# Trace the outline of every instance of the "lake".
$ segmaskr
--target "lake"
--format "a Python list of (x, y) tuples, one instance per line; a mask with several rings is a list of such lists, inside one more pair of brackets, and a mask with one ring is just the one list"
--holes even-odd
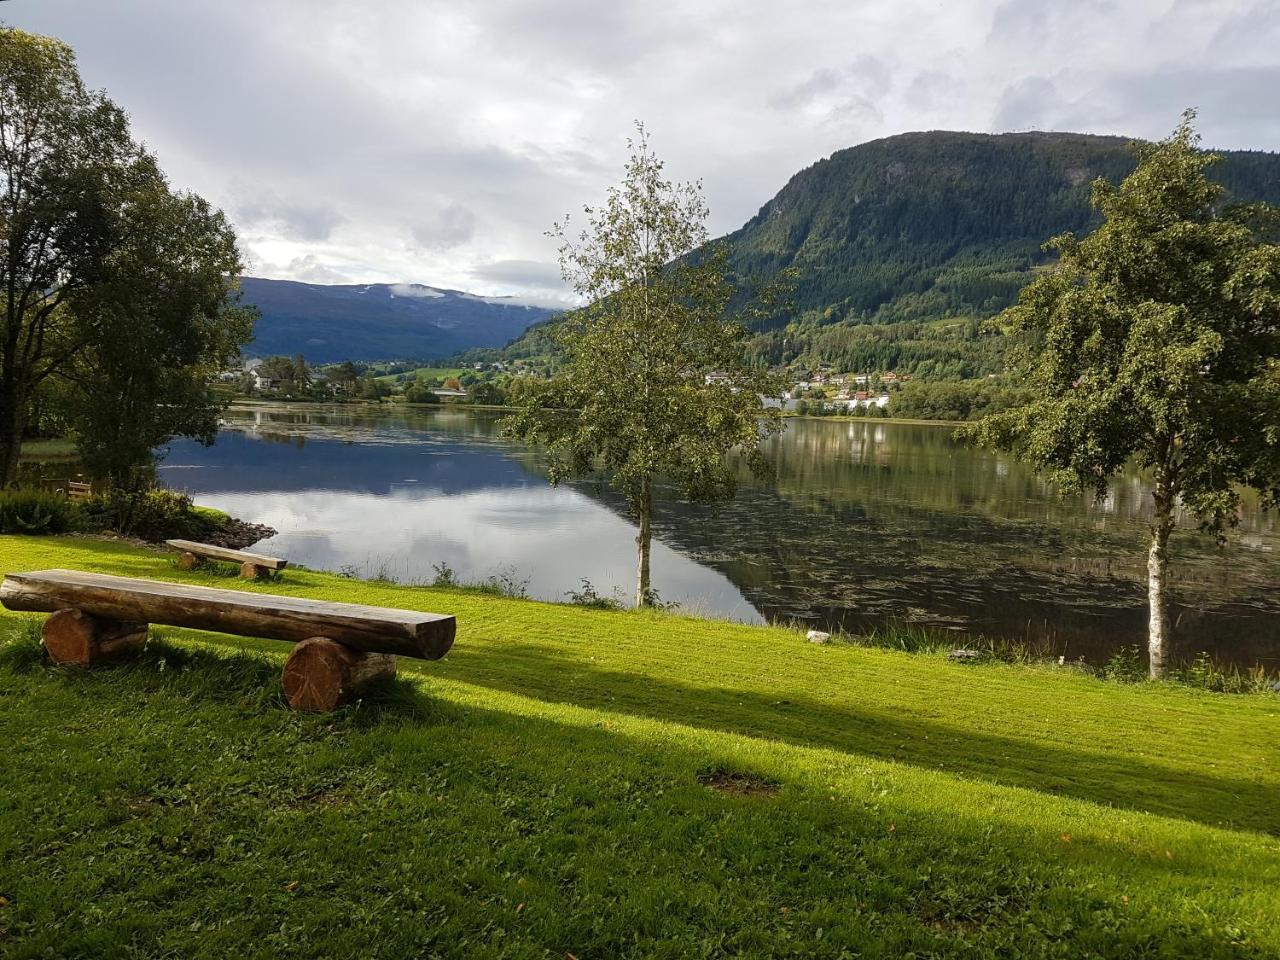
[[(1137, 470), (1120, 476), (1104, 501), (1059, 497), (1026, 466), (1008, 457), (959, 445), (945, 425), (794, 419), (767, 446), (776, 476), (757, 480), (741, 465), (739, 497), (714, 508), (680, 502), (664, 489), (655, 523), (654, 584), (662, 599), (694, 613), (751, 622), (772, 620), (854, 631), (897, 621), (1037, 646), (1042, 651), (1100, 663), (1122, 646), (1145, 643), (1145, 535), (1150, 513), (1150, 484)], [(542, 599), (562, 600), (587, 579), (599, 593), (629, 599), (634, 589), (634, 526), (618, 493), (594, 480), (551, 489), (538, 451), (501, 438), (498, 412), (461, 409), (266, 404), (231, 407), (216, 445), (175, 442), (160, 468), (164, 483), (247, 520), (269, 524), (280, 532), (255, 548), (314, 568), (427, 582), (446, 566), (464, 581), (498, 580)], [(1280, 665), (1280, 522), (1250, 499), (1223, 547), (1185, 521), (1174, 540), (1171, 574), (1176, 649), (1183, 658), (1200, 649), (1237, 664)]]

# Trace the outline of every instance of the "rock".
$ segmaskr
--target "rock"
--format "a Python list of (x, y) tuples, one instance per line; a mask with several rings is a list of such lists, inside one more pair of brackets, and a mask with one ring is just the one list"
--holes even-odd
[(827, 643), (830, 639), (830, 633), (814, 630), (810, 630), (807, 634), (807, 638), (810, 643), (823, 644)]
[(948, 653), (948, 659), (954, 661), (973, 661), (982, 659), (984, 655), (981, 651), (967, 649), (954, 649)]
[(1280, 693), (1280, 680), (1271, 685), (1271, 689), (1273, 692)]

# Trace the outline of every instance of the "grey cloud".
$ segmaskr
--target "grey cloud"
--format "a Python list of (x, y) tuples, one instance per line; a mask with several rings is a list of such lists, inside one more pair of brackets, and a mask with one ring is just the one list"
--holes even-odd
[(1280, 141), (1280, 117), (1273, 108), (1275, 90), (1280, 88), (1280, 65), (1273, 68), (1164, 69), (1145, 74), (1117, 73), (1094, 76), (1088, 86), (1067, 78), (1032, 77), (1004, 91), (995, 113), (993, 126), (995, 130), (1040, 129), (1076, 130), (1081, 129), (1155, 139), (1170, 133), (1185, 108), (1194, 106), (1200, 113), (1199, 128), (1206, 144), (1227, 148), (1255, 148)]
[(268, 226), (275, 227), (280, 234), (290, 239), (306, 241), (321, 241), (329, 238), (334, 228), (347, 219), (331, 206), (301, 202), (288, 202), (272, 196), (244, 200), (235, 207), (234, 216), (239, 223), (260, 229)]
[(450, 0), (222, 0), (212, 3), (136, 0), (7, 0), (2, 9), (9, 23), (63, 37), (75, 47), (87, 82), (120, 102), (176, 183), (231, 211), (249, 244), (269, 253), (270, 270), (306, 278), (410, 280), (441, 286), (492, 285), (488, 291), (560, 290), (545, 229), (568, 212), (599, 201), (620, 174), (632, 118), (645, 118), (674, 179), (704, 179), (717, 231), (739, 227), (796, 171), (839, 148), (905, 130), (1049, 127), (1156, 137), (1171, 129), (1183, 107), (1198, 104), (1206, 143), (1280, 149), (1280, 121), (1268, 93), (1277, 86), (1280, 0), (1046, 0), (799, 0), (784, 6), (760, 0), (658, 5), (642, 0), (495, 0), (465, 4)]
[(475, 234), (476, 218), (473, 211), (455, 202), (447, 205), (428, 221), (414, 225), (411, 229), (412, 236), (419, 246), (428, 250), (442, 250), (462, 245), (470, 241)]
[(785, 112), (816, 107), (826, 117), (844, 116), (859, 119), (882, 119), (882, 113), (876, 101), (886, 95), (892, 86), (892, 72), (888, 65), (878, 58), (866, 54), (857, 56), (850, 64), (839, 68), (825, 67), (815, 70), (806, 80), (786, 91), (773, 97), (770, 103), (774, 108)]
[(281, 273), (286, 274), (289, 278), (304, 282), (322, 284), (339, 284), (352, 282), (352, 278), (347, 274), (322, 262), (313, 253), (301, 257), (295, 258), (281, 268), (270, 269), (265, 272)]
[(502, 260), (479, 265), (472, 269), (472, 274), (483, 282), (519, 287), (555, 289), (562, 287), (563, 283), (559, 268), (556, 263), (528, 260)]

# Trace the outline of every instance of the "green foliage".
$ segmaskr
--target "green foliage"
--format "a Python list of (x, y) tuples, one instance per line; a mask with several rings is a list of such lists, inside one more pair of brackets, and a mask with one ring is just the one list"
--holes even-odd
[(76, 505), (59, 493), (29, 487), (17, 487), (0, 490), (0, 533), (21, 534), (60, 534), (83, 528), (84, 522)]
[(209, 373), (228, 362), (252, 333), (252, 313), (233, 305), (233, 287), (241, 269), (234, 236), (223, 215), (197, 196), (172, 192), (152, 155), (132, 139), (125, 114), (102, 93), (86, 91), (70, 48), (55, 39), (0, 26), (0, 211), (6, 254), (0, 261), (0, 288), (5, 289), (8, 334), (0, 339), (0, 486), (13, 480), (19, 443), (31, 418), (60, 420), (75, 431), (88, 472), (126, 486), (147, 470), (154, 448), (174, 436), (211, 437), (221, 404), (204, 386)]
[(503, 405), (506, 401), (505, 392), (496, 384), (491, 381), (479, 381), (468, 386), (467, 395), (468, 402), (473, 404), (494, 406)]
[(405, 389), (404, 395), (407, 402), (418, 404), (440, 404), (441, 400), (435, 393), (430, 383), (424, 378), (419, 378)]
[(1003, 380), (983, 380), (931, 382), (916, 380), (904, 384), (892, 393), (888, 409), (889, 415), (900, 418), (957, 421), (971, 421), (1019, 406), (1029, 398), (1025, 392)]
[(219, 511), (194, 506), (188, 495), (156, 487), (142, 490), (115, 488), (86, 502), (83, 509), (90, 523), (96, 527), (113, 530), (121, 534), (153, 542), (175, 539), (203, 540), (221, 530), (228, 520), (227, 515)]
[(195, 195), (173, 193), (160, 175), (136, 190), (124, 208), (125, 236), (109, 258), (95, 285), (73, 298), (72, 311), (92, 334), (84, 349), (67, 363), (60, 375), (74, 386), (68, 406), (82, 464), (90, 475), (121, 487), (146, 485), (156, 450), (176, 437), (188, 437), (210, 445), (218, 432), (219, 416), (230, 400), (211, 391), (208, 382), (238, 359), (240, 347), (252, 338), (255, 311), (238, 303), (237, 281), (242, 268), (235, 235), (223, 214)]
[(556, 325), (553, 335), (565, 361), (556, 377), (513, 396), (520, 410), (506, 422), (509, 434), (544, 445), (551, 459), (550, 482), (602, 469), (624, 494), (640, 520), (637, 604), (650, 604), (649, 548), (653, 481), (659, 475), (672, 479), (690, 500), (717, 500), (733, 496), (738, 476), (725, 459), (730, 450), (741, 448), (757, 469), (763, 464), (758, 449), (763, 434), (778, 427), (777, 410), (764, 410), (760, 395), (780, 395), (780, 385), (746, 363), (744, 347), (748, 332), (742, 320), (725, 314), (733, 289), (725, 278), (724, 250), (705, 250), (707, 210), (699, 187), (668, 182), (641, 126), (621, 186), (611, 189), (603, 209), (587, 209), (587, 228), (577, 237), (569, 236), (567, 224), (557, 225), (553, 235), (561, 239), (561, 272), (588, 305)]
[(975, 440), (1013, 451), (1039, 468), (1066, 491), (1089, 490), (1102, 497), (1113, 475), (1132, 459), (1153, 472), (1155, 515), (1150, 562), (1151, 672), (1157, 676), (1165, 669), (1164, 572), (1176, 505), (1181, 503), (1213, 531), (1236, 522), (1240, 487), (1255, 487), (1271, 505), (1280, 497), (1280, 245), (1265, 242), (1251, 227), (1255, 215), (1242, 216), (1223, 203), (1223, 189), (1204, 174), (1218, 158), (1199, 152), (1189, 113), (1174, 134), (1161, 144), (1138, 146), (1139, 166), (1118, 188), (1101, 179), (1094, 186), (1094, 200), (1104, 223), (1083, 240), (1066, 233), (1049, 242), (1061, 262), (1029, 284), (999, 322), (1024, 341), (1013, 357), (1018, 380), (1035, 398), (1021, 407), (989, 417), (967, 433)]
[(572, 605), (605, 610), (619, 610), (623, 609), (622, 603), (616, 598), (600, 594), (588, 578), (582, 577), (580, 589), (566, 591), (565, 595)]

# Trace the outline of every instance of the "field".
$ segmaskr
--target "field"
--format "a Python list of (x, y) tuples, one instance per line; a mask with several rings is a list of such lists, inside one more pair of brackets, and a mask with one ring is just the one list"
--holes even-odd
[[(1227, 696), (1167, 684), (1118, 684), (1047, 666), (951, 664), (939, 656), (807, 643), (801, 633), (665, 615), (599, 611), (448, 590), (401, 587), (291, 569), (282, 581), (245, 588), (457, 613), (460, 633), (453, 652), (436, 664), (401, 659), (401, 679), (376, 697), (330, 716), (299, 716), (282, 708), (278, 677), (285, 646), (160, 628), (140, 662), (87, 673), (47, 666), (33, 642), (37, 618), (4, 612), (0, 676), (0, 952), (11, 957), (839, 957), (1280, 957), (1280, 696)], [(226, 575), (181, 573), (166, 556), (103, 540), (0, 537), (3, 570), (61, 567), (244, 587)]]
[(430, 366), (425, 366), (399, 374), (380, 374), (377, 379), (390, 383), (398, 382), (401, 377), (407, 377), (405, 382), (410, 383), (419, 378), (437, 378), (442, 381), (451, 377), (459, 377), (466, 372), (466, 368), (461, 368)]

